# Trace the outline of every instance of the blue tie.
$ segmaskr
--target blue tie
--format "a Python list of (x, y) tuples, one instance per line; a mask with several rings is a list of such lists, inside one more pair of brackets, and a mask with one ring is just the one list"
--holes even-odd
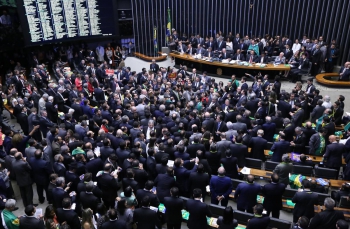
[(220, 121), (218, 124), (218, 126), (217, 130), (219, 130), (221, 123)]

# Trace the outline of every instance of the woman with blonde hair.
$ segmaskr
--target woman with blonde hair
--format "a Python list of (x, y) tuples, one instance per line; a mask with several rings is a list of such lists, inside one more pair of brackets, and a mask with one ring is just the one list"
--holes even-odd
[(82, 218), (81, 225), (82, 225), (84, 229), (93, 229), (97, 228), (97, 224), (93, 216), (93, 211), (89, 208), (82, 210)]

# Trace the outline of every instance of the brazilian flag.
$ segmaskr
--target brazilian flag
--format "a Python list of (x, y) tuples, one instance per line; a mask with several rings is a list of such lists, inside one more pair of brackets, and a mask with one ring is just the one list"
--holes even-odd
[(170, 9), (169, 7), (167, 11), (168, 13), (167, 21), (166, 34), (166, 39), (167, 43), (169, 40), (170, 35), (171, 37), (171, 14)]
[(303, 181), (306, 177), (302, 175), (298, 174), (292, 174), (289, 178), (289, 183), (292, 189), (297, 189), (302, 187), (302, 183), (301, 185), (302, 179)]
[(153, 29), (154, 36), (153, 41), (154, 45), (154, 49), (156, 55), (158, 52), (157, 37), (157, 28), (158, 27), (154, 26), (154, 31)]

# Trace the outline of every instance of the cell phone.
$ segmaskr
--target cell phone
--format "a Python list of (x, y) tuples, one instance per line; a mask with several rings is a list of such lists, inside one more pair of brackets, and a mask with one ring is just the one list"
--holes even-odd
[(155, 192), (156, 191), (156, 187), (154, 186), (153, 185), (152, 192)]

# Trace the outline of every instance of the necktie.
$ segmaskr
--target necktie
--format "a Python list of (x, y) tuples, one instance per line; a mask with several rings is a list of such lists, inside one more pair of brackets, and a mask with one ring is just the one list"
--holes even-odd
[(218, 126), (217, 130), (219, 130), (221, 123), (220, 121), (218, 124)]
[(95, 69), (93, 67), (92, 72), (94, 75), (95, 73)]
[(250, 55), (250, 61), (248, 62), (252, 63), (253, 59), (252, 55), (251, 57)]

